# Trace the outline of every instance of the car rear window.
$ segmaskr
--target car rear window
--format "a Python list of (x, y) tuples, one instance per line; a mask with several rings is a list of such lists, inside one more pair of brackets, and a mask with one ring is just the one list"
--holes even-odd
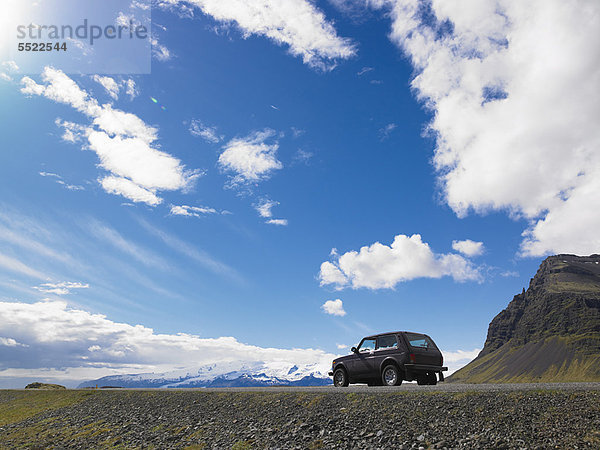
[(411, 347), (427, 349), (431, 348), (435, 348), (435, 346), (429, 337), (423, 335), (410, 333), (406, 333), (406, 337)]

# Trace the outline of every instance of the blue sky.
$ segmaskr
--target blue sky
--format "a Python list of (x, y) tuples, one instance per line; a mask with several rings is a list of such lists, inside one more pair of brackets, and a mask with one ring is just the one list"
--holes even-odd
[[(560, 12), (559, 2), (541, 2), (535, 20), (513, 2), (476, 2), (463, 6), (404, 1), (336, 2), (295, 0), (271, 22), (268, 13), (252, 26), (266, 0), (241, 10), (234, 2), (195, 1), (168, 7), (155, 4), (152, 13), (155, 52), (150, 75), (77, 76), (52, 67), (28, 75), (5, 59), (0, 79), (2, 151), (0, 155), (0, 296), (6, 312), (0, 319), (0, 374), (4, 386), (25, 378), (81, 379), (112, 373), (164, 370), (218, 360), (230, 348), (298, 349), (289, 359), (328, 361), (369, 333), (403, 329), (430, 333), (456, 368), (474, 356), (485, 340), (488, 323), (527, 284), (545, 255), (562, 252), (589, 254), (600, 251), (597, 233), (598, 116), (597, 85), (599, 69), (596, 44), (587, 39), (597, 27), (584, 8), (597, 11), (597, 4)], [(148, 351), (153, 341), (179, 340), (176, 360)], [(560, 44), (544, 38), (546, 20), (567, 36)], [(181, 349), (198, 343), (200, 338), (208, 346), (190, 354)], [(556, 55), (551, 65), (541, 55), (550, 47)], [(296, 8), (312, 20), (298, 23)], [(236, 339), (219, 348), (222, 336)], [(568, 60), (572, 72), (562, 70)]]

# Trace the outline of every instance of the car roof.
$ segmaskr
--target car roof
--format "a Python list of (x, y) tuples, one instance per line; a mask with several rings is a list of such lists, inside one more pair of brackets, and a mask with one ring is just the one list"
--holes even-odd
[(381, 333), (364, 337), (363, 339), (370, 339), (393, 334), (400, 334), (409, 333), (414, 334), (426, 336), (425, 335), (424, 333), (413, 332), (411, 331), (393, 331), (391, 332)]

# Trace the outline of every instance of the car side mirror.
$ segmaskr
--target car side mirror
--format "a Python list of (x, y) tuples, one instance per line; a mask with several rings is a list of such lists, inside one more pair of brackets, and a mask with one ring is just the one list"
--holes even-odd
[(356, 347), (352, 347), (351, 350), (353, 353), (357, 353), (358, 351)]

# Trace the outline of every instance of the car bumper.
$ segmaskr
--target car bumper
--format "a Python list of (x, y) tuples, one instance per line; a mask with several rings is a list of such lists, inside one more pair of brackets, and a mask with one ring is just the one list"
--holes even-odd
[(426, 372), (433, 372), (439, 374), (439, 381), (443, 382), (444, 378), (443, 371), (447, 371), (448, 369), (447, 367), (434, 365), (418, 364), (405, 364), (404, 366), (407, 373), (408, 379), (410, 380), (414, 379), (415, 375), (419, 373)]
[(412, 371), (423, 371), (438, 372), (447, 371), (448, 369), (447, 367), (441, 366), (432, 365), (418, 364), (414, 364), (410, 363), (412, 364), (404, 364), (405, 368)]

